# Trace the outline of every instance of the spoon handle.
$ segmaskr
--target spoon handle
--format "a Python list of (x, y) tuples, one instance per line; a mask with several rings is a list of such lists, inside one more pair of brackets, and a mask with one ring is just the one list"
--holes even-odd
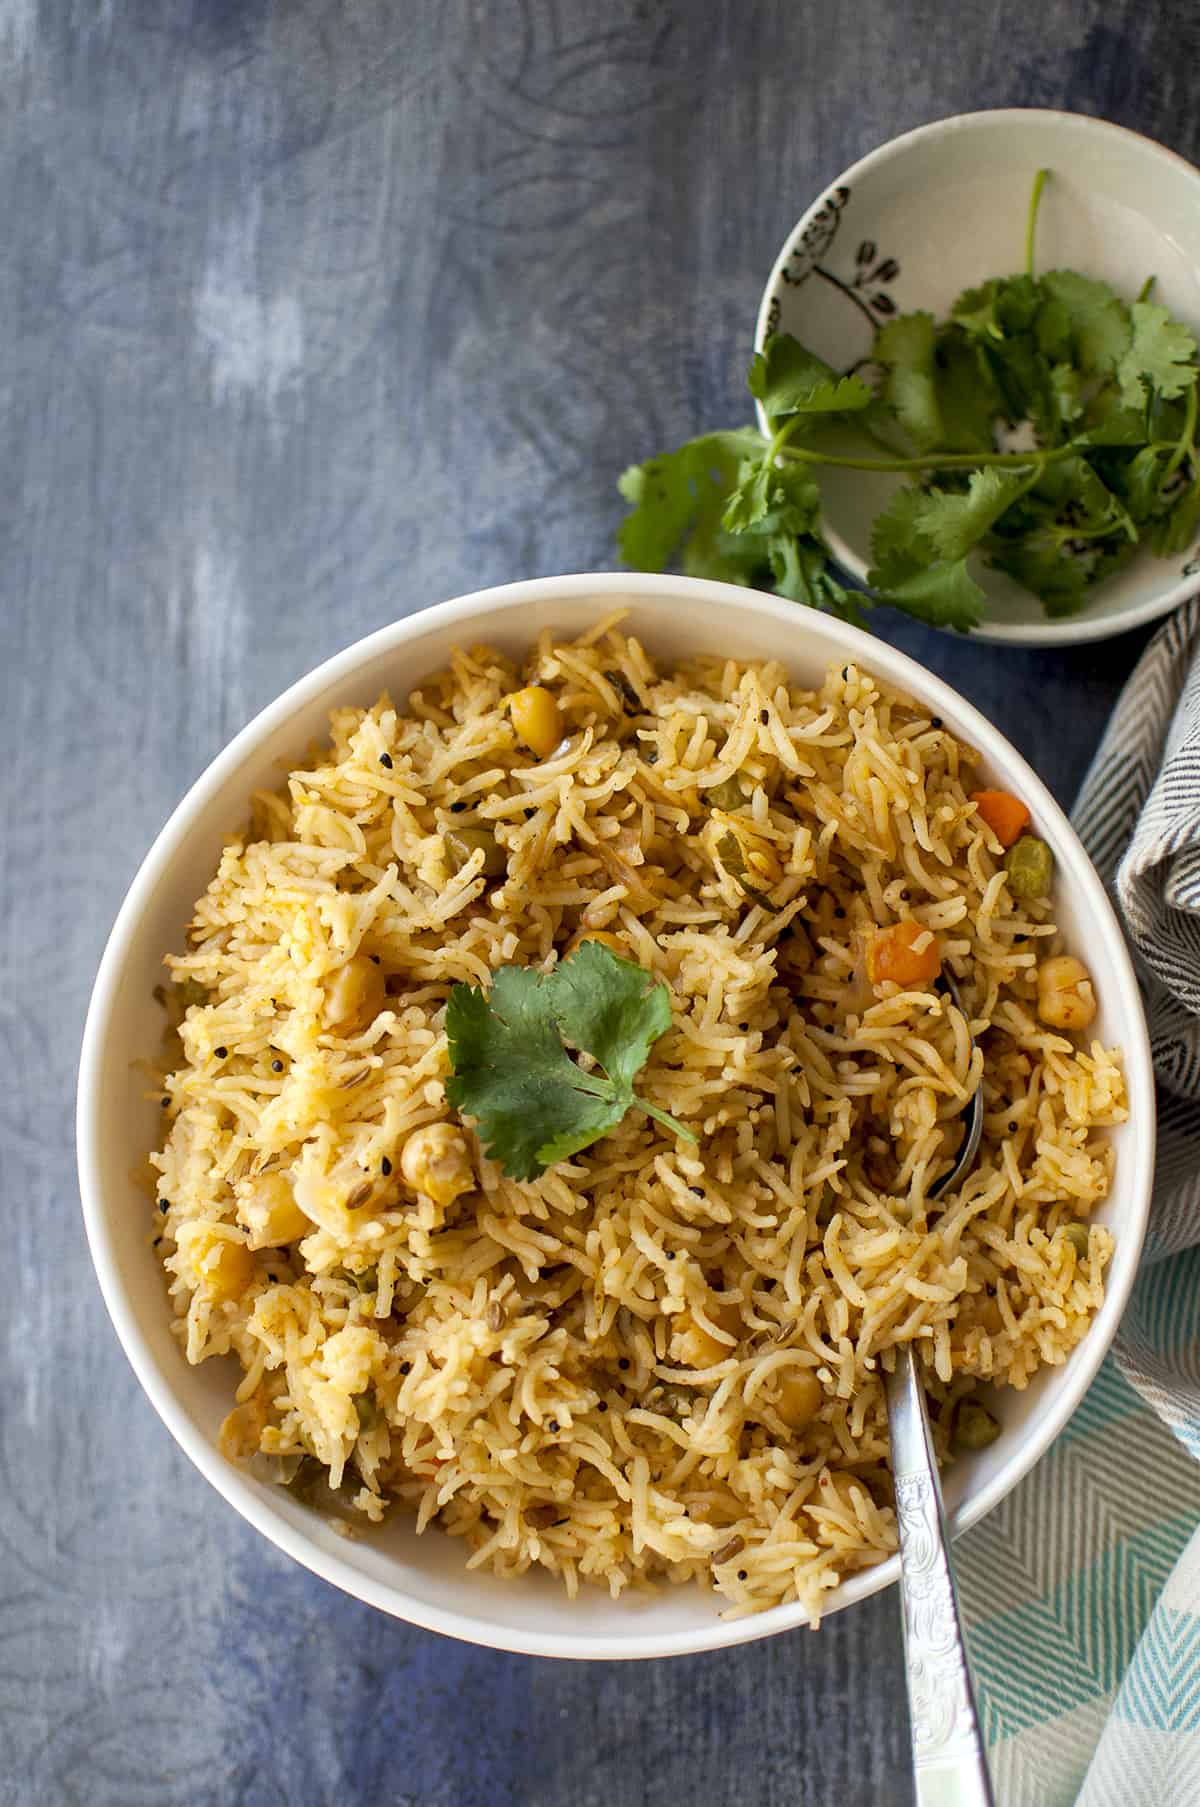
[(910, 1346), (897, 1349), (895, 1369), (886, 1382), (901, 1559), (906, 1663), (917, 1807), (994, 1807), (961, 1627), (941, 1495), (922, 1386)]

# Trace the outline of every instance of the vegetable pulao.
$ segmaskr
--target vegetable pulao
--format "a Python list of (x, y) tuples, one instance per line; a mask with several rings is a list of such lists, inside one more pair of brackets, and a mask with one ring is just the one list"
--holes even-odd
[[(1090, 974), (1057, 937), (1050, 856), (1022, 800), (980, 786), (973, 753), (922, 708), (849, 664), (807, 690), (778, 666), (707, 657), (662, 670), (613, 617), (571, 644), (544, 637), (520, 666), (487, 646), (463, 651), (401, 704), (335, 710), (328, 743), (253, 804), (247, 829), (229, 842), (170, 968), (156, 1235), (187, 1360), (233, 1354), (243, 1373), (222, 1432), (223, 1448), (355, 1531), (399, 1509), (465, 1540), (468, 1561), (513, 1577), (542, 1564), (574, 1589), (705, 1580), (736, 1614), (798, 1599), (815, 1621), (827, 1590), (896, 1547), (881, 1372), (897, 1344), (917, 1345), (942, 1456), (995, 1437), (994, 1393), (1067, 1358), (1099, 1306), (1113, 1239), (1091, 1216), (1108, 1191), (1114, 1155), (1106, 1131), (1126, 1117), (1118, 1053), (1086, 1038), (1096, 1007)], [(963, 1110), (981, 1086), (986, 1104), (979, 1160), (955, 1189), (932, 1198), (961, 1141)], [(965, 1016), (941, 986), (953, 974)]]

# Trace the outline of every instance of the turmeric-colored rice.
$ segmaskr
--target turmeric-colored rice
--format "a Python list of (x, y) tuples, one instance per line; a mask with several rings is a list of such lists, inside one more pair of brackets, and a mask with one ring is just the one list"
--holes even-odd
[[(334, 711), (330, 744), (300, 764), (278, 793), (258, 795), (172, 958), (156, 1225), (182, 1349), (191, 1363), (233, 1352), (244, 1372), (222, 1436), (226, 1450), (360, 1529), (399, 1508), (464, 1539), (469, 1561), (515, 1577), (535, 1565), (610, 1588), (701, 1578), (738, 1614), (797, 1599), (816, 1618), (827, 1589), (895, 1548), (880, 1363), (903, 1341), (919, 1345), (943, 1452), (973, 1403), (1065, 1360), (1100, 1304), (1112, 1237), (1088, 1218), (1109, 1187), (1113, 1156), (1104, 1131), (1126, 1116), (1119, 1060), (1038, 1020), (1037, 964), (1060, 949), (1050, 900), (1011, 897), (998, 844), (970, 801), (975, 756), (925, 711), (850, 665), (805, 691), (780, 667), (712, 657), (664, 673), (612, 619), (570, 645), (543, 638), (521, 668), (488, 647), (463, 652), (403, 702)], [(636, 1110), (592, 1148), (527, 1183), (507, 1179), (445, 1099), (447, 992), (508, 962), (550, 968), (581, 930), (600, 930), (670, 988), (674, 1026), (656, 1043), (638, 1089), (695, 1131), (693, 1145)], [(932, 979), (905, 988), (867, 977), (877, 929), (902, 921), (915, 948), (955, 977), (969, 1023)], [(534, 683), (554, 698), (562, 740), (543, 758), (521, 746), (505, 698)], [(930, 1196), (953, 1162), (965, 1106), (981, 1084), (987, 1102), (979, 1161), (955, 1191)]]

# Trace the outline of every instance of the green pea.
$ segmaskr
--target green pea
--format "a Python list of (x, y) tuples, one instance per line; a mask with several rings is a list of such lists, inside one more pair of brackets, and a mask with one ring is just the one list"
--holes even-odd
[(376, 1265), (371, 1265), (356, 1271), (344, 1266), (336, 1266), (328, 1270), (329, 1277), (353, 1284), (361, 1294), (378, 1290), (378, 1269)]
[(991, 1445), (1000, 1434), (1000, 1425), (991, 1412), (976, 1401), (965, 1400), (959, 1406), (955, 1422), (954, 1440), (956, 1448), (967, 1451), (979, 1451)]
[(455, 826), (446, 830), (445, 842), (452, 869), (457, 872), (465, 866), (476, 851), (482, 849), (484, 856), (482, 871), (486, 877), (498, 877), (506, 871), (506, 855), (491, 828), (479, 826)]
[(1077, 1259), (1082, 1261), (1089, 1256), (1090, 1234), (1087, 1226), (1079, 1222), (1072, 1222), (1063, 1227), (1062, 1232), (1063, 1237), (1074, 1249)]
[(729, 778), (707, 791), (707, 799), (713, 806), (727, 812), (734, 811), (743, 807), (746, 797), (742, 786), (737, 778)]
[(1015, 898), (1030, 899), (1048, 896), (1052, 884), (1054, 868), (1053, 856), (1047, 844), (1037, 837), (1027, 835), (1021, 837), (1007, 852), (1004, 862), (1009, 888)]

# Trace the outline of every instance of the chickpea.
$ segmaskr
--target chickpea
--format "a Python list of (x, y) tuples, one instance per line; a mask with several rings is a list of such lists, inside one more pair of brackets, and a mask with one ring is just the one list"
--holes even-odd
[(256, 1273), (256, 1265), (246, 1244), (231, 1241), (223, 1243), (206, 1264), (205, 1277), (208, 1289), (216, 1302), (223, 1302), (239, 1298), (250, 1285)]
[(192, 1222), (181, 1227), (177, 1238), (184, 1276), (197, 1290), (202, 1290), (213, 1303), (220, 1304), (240, 1297), (254, 1280), (257, 1270), (253, 1256), (246, 1244), (239, 1237), (222, 1234), (222, 1228), (210, 1222)]
[(286, 1245), (306, 1235), (313, 1226), (295, 1201), (291, 1185), (283, 1173), (269, 1172), (239, 1185), (238, 1218), (248, 1232), (248, 1247), (253, 1250)]
[(433, 1123), (413, 1132), (405, 1142), (400, 1160), (401, 1174), (409, 1187), (444, 1207), (475, 1187), (475, 1176), (467, 1143), (460, 1132), (447, 1123)]
[[(670, 1352), (672, 1360), (687, 1367), (706, 1368), (725, 1360), (735, 1353), (735, 1346), (717, 1339), (709, 1330), (694, 1319), (690, 1311), (685, 1310), (677, 1317), (671, 1341)], [(735, 1340), (741, 1333), (741, 1315), (735, 1305), (713, 1301), (705, 1304), (705, 1316), (718, 1328)]]
[(563, 738), (563, 726), (561, 712), (553, 695), (543, 687), (534, 685), (512, 694), (508, 700), (513, 725), (519, 739), (540, 759), (548, 758)]
[(778, 1385), (774, 1402), (776, 1412), (792, 1430), (802, 1429), (816, 1417), (823, 1400), (823, 1390), (814, 1372), (806, 1369), (792, 1369), (785, 1372)]
[(324, 1020), (329, 1030), (345, 1037), (369, 1026), (383, 1006), (386, 996), (386, 980), (381, 968), (366, 956), (358, 953), (325, 978)]
[(256, 1265), (247, 1245), (241, 1241), (215, 1240), (207, 1252), (195, 1263), (199, 1278), (199, 1283), (214, 1303), (220, 1304), (240, 1298), (252, 1282), (256, 1272)]
[(567, 959), (581, 946), (588, 941), (598, 942), (609, 948), (615, 954), (627, 960), (631, 957), (628, 949), (618, 936), (608, 931), (580, 928), (570, 939), (563, 950), (562, 959)]
[(1090, 974), (1082, 962), (1071, 956), (1054, 956), (1040, 964), (1037, 975), (1037, 1013), (1042, 1022), (1050, 1027), (1073, 1031), (1085, 1030), (1096, 1016), (1097, 1004)]

